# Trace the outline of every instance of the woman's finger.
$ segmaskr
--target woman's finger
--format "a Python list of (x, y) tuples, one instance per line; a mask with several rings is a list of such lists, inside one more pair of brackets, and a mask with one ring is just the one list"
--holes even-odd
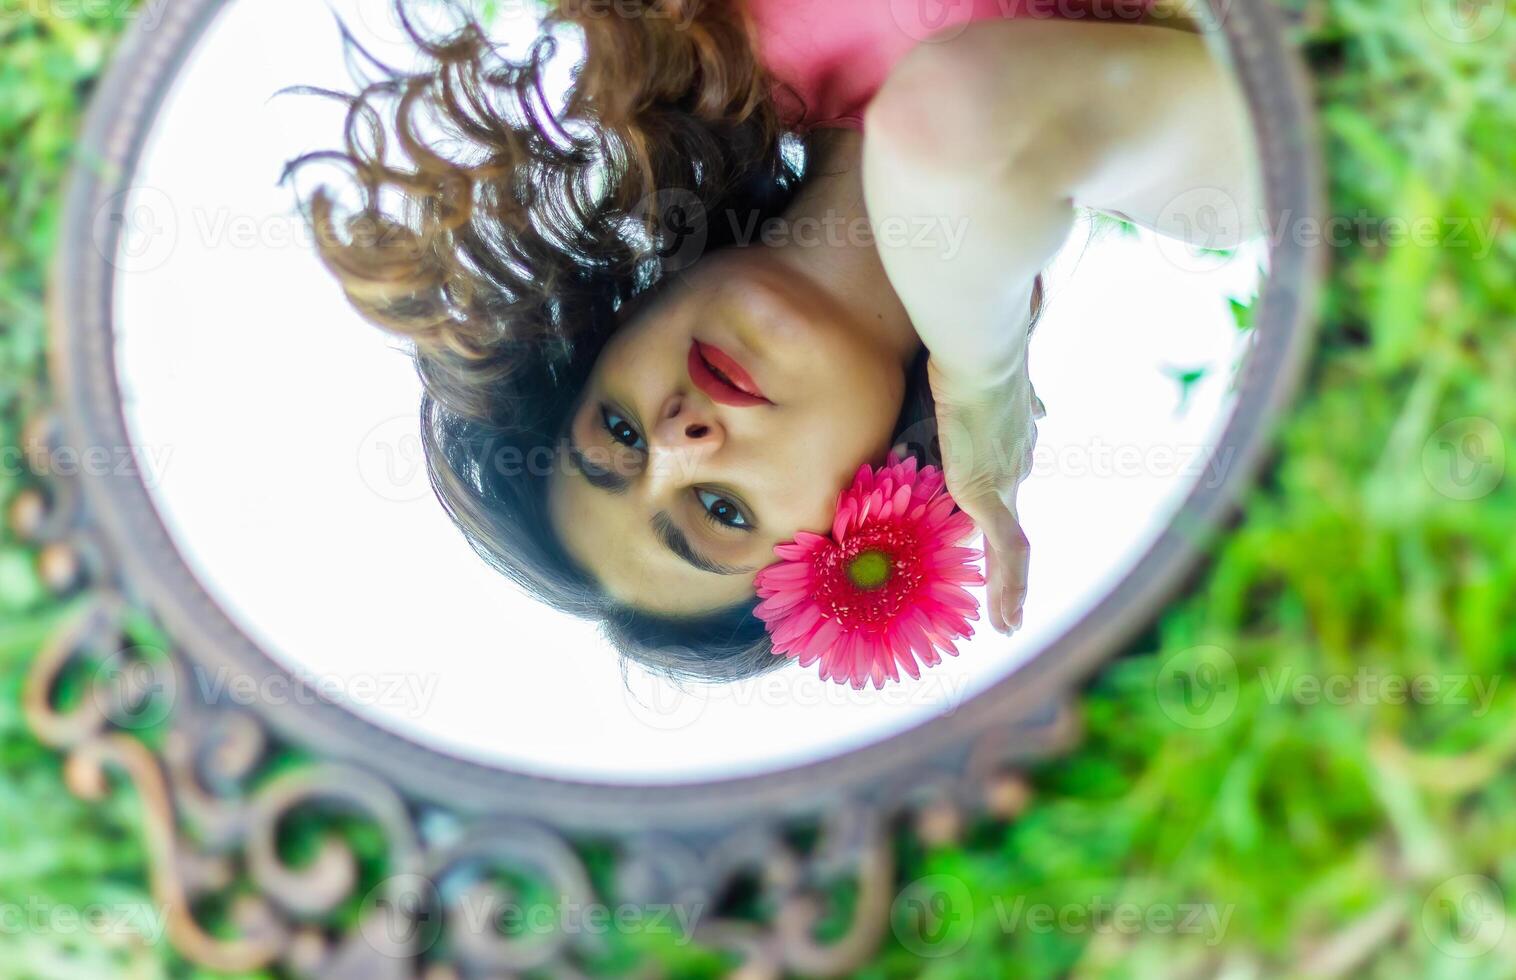
[(997, 497), (980, 497), (959, 505), (985, 536), (986, 581), (986, 602), (992, 627), (1001, 633), (1010, 633), (1020, 626), (1027, 587), (1030, 547), (1024, 532), (1015, 516)]
[(986, 539), (984, 552), (986, 573), (986, 598), (985, 602), (991, 627), (1001, 633), (1009, 633), (1009, 628), (1004, 611), (1005, 606), (1003, 586), (1004, 576), (1000, 568), (1000, 561), (998, 553)]
[(1030, 549), (1023, 534), (1012, 548), (988, 547), (986, 551), (987, 573), (987, 595), (991, 624), (1000, 632), (1009, 634), (1022, 626), (1024, 605), (1027, 589)]

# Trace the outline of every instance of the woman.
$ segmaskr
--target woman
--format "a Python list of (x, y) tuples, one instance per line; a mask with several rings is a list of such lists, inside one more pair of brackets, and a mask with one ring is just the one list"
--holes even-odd
[[(1243, 103), (1195, 34), (1163, 28), (1147, 6), (998, 0), (922, 5), (856, 0), (645, 0), (632, 6), (564, 0), (523, 62), (501, 59), (474, 23), (435, 39), (412, 31), (430, 66), (417, 73), (388, 72), (353, 97), (344, 152), (365, 198), (342, 222), (324, 188), (309, 203), (324, 257), (362, 314), (412, 341), (425, 390), (423, 433), (435, 491), (476, 551), (539, 598), (575, 615), (597, 618), (625, 655), (667, 673), (723, 681), (753, 675), (778, 663), (754, 610), (754, 579), (779, 543), (829, 526), (839, 493), (862, 462), (879, 462), (897, 442), (922, 451), (936, 429), (949, 492), (985, 535), (990, 622), (1003, 632), (1019, 627), (1029, 548), (1016, 516), (1016, 488), (1028, 470), (1038, 404), (1026, 375), (1025, 346), (1040, 300), (1039, 272), (1066, 239), (1077, 207), (1105, 209), (1152, 228), (1223, 204), (1253, 214)], [(539, 86), (561, 40), (582, 36), (584, 60), (564, 105), (550, 105)]]

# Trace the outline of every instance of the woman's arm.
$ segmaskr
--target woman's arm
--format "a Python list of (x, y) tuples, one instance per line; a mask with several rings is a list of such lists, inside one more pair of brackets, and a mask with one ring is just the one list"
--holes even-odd
[(1024, 345), (1032, 281), (1067, 239), (1076, 205), (1119, 212), (1141, 225), (1209, 247), (1231, 247), (1257, 233), (1259, 207), (1246, 103), (1235, 83), (1197, 35), (1153, 26), (1107, 22), (1022, 19), (981, 21), (950, 41), (919, 44), (896, 68), (870, 105), (865, 119), (864, 186), (871, 219), (934, 220), (955, 233), (932, 240), (944, 247), (881, 245), (885, 268), (939, 366), (969, 377), (994, 367), (1008, 370)]
[(1019, 625), (1030, 549), (1017, 517), (1016, 494), (1030, 467), (1038, 406), (1027, 375), (1025, 357), (1034, 281), (1068, 238), (1076, 205), (1120, 212), (1140, 224), (1211, 247), (1231, 246), (1256, 233), (1257, 200), (1245, 101), (1197, 35), (1143, 25), (1029, 19), (980, 22), (950, 41), (918, 45), (891, 74), (866, 113), (863, 172), (866, 207), (874, 224), (903, 219), (936, 234), (878, 240), (884, 267), (929, 353), (948, 490), (986, 536), (989, 618), (1003, 632)]

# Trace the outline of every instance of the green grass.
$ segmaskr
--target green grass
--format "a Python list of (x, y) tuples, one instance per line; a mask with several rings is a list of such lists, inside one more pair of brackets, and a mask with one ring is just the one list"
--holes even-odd
[[(1516, 645), (1516, 343), (1516, 12), (1490, 36), (1458, 43), (1438, 34), (1443, 0), (1292, 0), (1296, 37), (1314, 75), (1330, 178), (1330, 212), (1350, 228), (1331, 247), (1332, 277), (1322, 301), (1322, 337), (1306, 389), (1278, 436), (1279, 453), (1205, 572), (1161, 621), (1090, 686), (1083, 705), (1089, 733), (1080, 749), (1034, 773), (1035, 800), (1015, 823), (972, 826), (959, 845), (928, 848), (902, 835), (902, 896), (895, 935), (861, 977), (1275, 977), (1335, 963), (1340, 975), (1383, 979), (1516, 977), (1516, 923), (1504, 927), (1516, 893), (1516, 686), (1508, 676)], [(82, 104), (123, 18), (46, 15), (47, 4), (0, 3), (0, 444), (14, 445), (21, 421), (44, 402), (42, 280), (57, 228), (58, 190)], [(58, 907), (146, 901), (143, 845), (130, 792), (85, 806), (62, 787), (59, 759), (28, 736), (18, 714), (19, 679), (59, 609), (38, 581), (32, 554), (0, 536), (0, 901)], [(191, 975), (171, 951), (136, 942), (6, 928), (0, 920), (0, 977)], [(1085, 917), (1097, 900), (1141, 919), (1134, 928), (1093, 928)], [(712, 961), (683, 950), (666, 952), (678, 975), (708, 975)], [(1388, 677), (1440, 685), (1408, 698), (1382, 686)], [(0, 471), (0, 497), (9, 502), (26, 478)], [(918, 897), (945, 914), (922, 923), (910, 914)], [(1386, 242), (1394, 225), (1430, 234)]]

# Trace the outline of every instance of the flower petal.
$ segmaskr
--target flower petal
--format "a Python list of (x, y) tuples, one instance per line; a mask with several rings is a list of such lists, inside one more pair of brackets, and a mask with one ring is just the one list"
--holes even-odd
[[(760, 601), (754, 612), (765, 625), (774, 651), (814, 667), (823, 679), (861, 689), (867, 684), (881, 690), (887, 680), (899, 683), (902, 672), (917, 680), (924, 668), (941, 662), (943, 652), (956, 656), (955, 638), (973, 635), (970, 621), (979, 617), (978, 601), (967, 587), (983, 584), (982, 551), (959, 544), (975, 531), (972, 520), (958, 509), (948, 493), (940, 469), (892, 456), (884, 467), (860, 466), (851, 486), (839, 493), (830, 536), (798, 531), (793, 540), (775, 546), (776, 563), (760, 571), (755, 583)], [(853, 557), (870, 549), (884, 550), (896, 567), (912, 568), (912, 576), (894, 576), (865, 590), (850, 579), (847, 567)]]

